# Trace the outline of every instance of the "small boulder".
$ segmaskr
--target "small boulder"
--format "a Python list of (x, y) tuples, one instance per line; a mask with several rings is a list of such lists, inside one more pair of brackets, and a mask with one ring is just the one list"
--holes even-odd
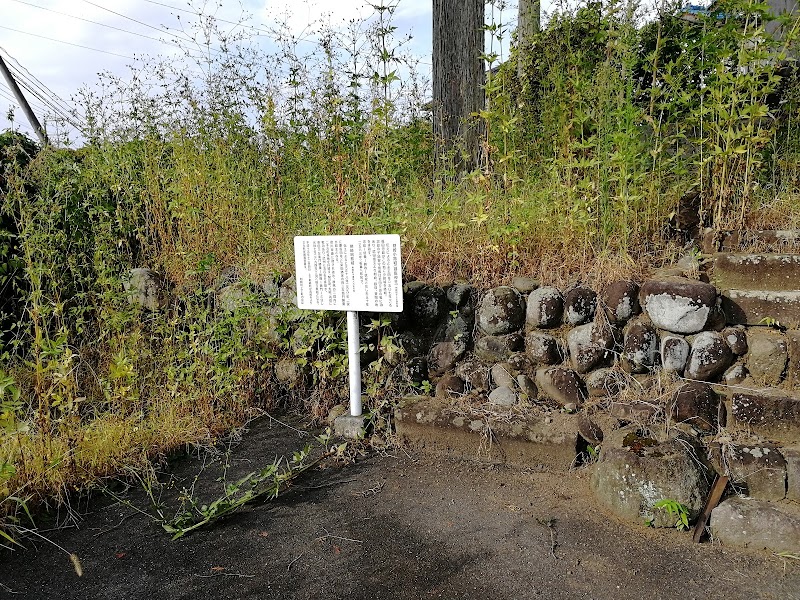
[(586, 375), (585, 382), (589, 397), (610, 397), (618, 394), (627, 387), (626, 378), (624, 374), (617, 370), (612, 368), (604, 368), (593, 371)]
[(685, 373), (685, 378), (706, 381), (714, 381), (733, 363), (734, 357), (722, 334), (718, 332), (702, 332), (694, 338), (687, 367)]
[(567, 340), (570, 358), (573, 367), (579, 374), (587, 373), (606, 357), (607, 348), (603, 346), (595, 345), (592, 340), (592, 332), (594, 325), (590, 322), (589, 324), (581, 325), (570, 330), (567, 336)]
[(491, 290), (484, 295), (477, 308), (476, 315), (477, 326), (482, 332), (488, 335), (501, 335), (508, 334), (519, 329), (523, 326), (525, 317), (525, 310), (523, 297), (513, 288), (506, 286), (502, 286)]
[[(592, 477), (591, 486), (597, 499), (617, 516), (629, 521), (661, 527), (675, 527), (677, 517), (655, 506), (662, 500), (672, 500), (687, 506), (690, 520), (696, 517), (702, 509), (709, 489), (710, 474), (694, 454), (695, 450), (674, 439), (663, 443), (639, 435), (635, 428), (628, 427), (613, 433), (614, 440), (604, 442), (600, 458)], [(614, 441), (619, 437), (628, 444), (619, 445)]]
[(521, 276), (515, 276), (512, 280), (511, 286), (522, 294), (528, 294), (536, 289), (540, 286), (539, 282), (533, 278)]
[(538, 394), (537, 388), (534, 382), (526, 374), (519, 374), (516, 378), (516, 382), (519, 389), (527, 400), (534, 400)]
[(447, 288), (446, 294), (447, 300), (457, 308), (461, 308), (469, 302), (473, 288), (470, 285), (462, 283), (455, 283)]
[(427, 285), (423, 285), (417, 289), (409, 299), (404, 301), (410, 319), (412, 327), (435, 327), (447, 312), (449, 308), (445, 293), (442, 289), (435, 286)]
[(717, 300), (717, 290), (713, 285), (680, 277), (668, 277), (663, 279), (648, 280), (642, 287), (639, 295), (641, 306), (656, 327), (675, 333), (688, 334), (700, 332), (705, 326), (709, 316)]
[(746, 445), (722, 444), (713, 441), (709, 446), (709, 458), (717, 471), (721, 474), (729, 476), (735, 489), (751, 497), (763, 500), (779, 501), (785, 497), (787, 486), (787, 462), (777, 446), (768, 444)]
[(166, 298), (164, 281), (155, 271), (145, 268), (136, 268), (130, 270), (127, 274), (122, 277), (122, 284), (131, 304), (150, 311), (156, 311), (164, 307), (166, 303)]
[(597, 305), (597, 294), (594, 290), (584, 287), (576, 287), (569, 291), (564, 298), (564, 323), (573, 326), (581, 325), (590, 322), (594, 317)]
[(540, 394), (557, 402), (562, 406), (570, 404), (579, 407), (587, 397), (585, 385), (578, 373), (571, 369), (559, 367), (539, 368), (536, 373), (536, 384)]
[(467, 391), (471, 390), (484, 392), (489, 390), (490, 385), (489, 376), (489, 370), (483, 362), (475, 359), (468, 359), (459, 363), (455, 369), (455, 374), (465, 382)]
[(674, 373), (681, 374), (684, 370), (690, 354), (690, 344), (683, 338), (671, 335), (666, 335), (662, 338), (660, 351), (662, 368), (668, 373)]
[(506, 387), (510, 389), (514, 389), (516, 382), (516, 373), (508, 362), (494, 364), (490, 370), (491, 379), (495, 387)]
[(453, 369), (457, 361), (465, 354), (466, 348), (466, 344), (461, 341), (452, 342), (447, 341), (434, 344), (428, 356), (428, 366), (431, 379), (440, 376)]
[(583, 413), (579, 413), (577, 416), (577, 425), (579, 434), (589, 443), (595, 445), (599, 444), (604, 440), (604, 435), (601, 427), (591, 420), (588, 416)]
[(712, 431), (720, 421), (721, 402), (719, 398), (710, 385), (706, 383), (694, 381), (683, 384), (673, 395), (669, 405), (670, 416), (676, 423), (688, 423), (702, 431)]
[(543, 365), (553, 365), (561, 363), (564, 358), (564, 352), (558, 340), (554, 336), (535, 331), (528, 333), (525, 339), (525, 344), (526, 354), (534, 364)]
[(296, 359), (281, 359), (274, 365), (275, 376), (279, 383), (289, 388), (295, 388), (299, 387), (304, 383), (305, 375), (303, 368), (298, 363)]
[(743, 356), (748, 351), (747, 336), (745, 328), (741, 326), (733, 326), (731, 327), (726, 327), (722, 332), (723, 337), (734, 355), (739, 356)]
[(624, 369), (632, 373), (644, 373), (648, 371), (655, 365), (658, 354), (658, 334), (655, 328), (648, 322), (641, 317), (628, 323), (625, 329), (622, 357), (622, 365)]
[(741, 364), (735, 364), (725, 371), (722, 377), (722, 382), (726, 385), (732, 386), (740, 384), (749, 376), (746, 367)]
[(488, 399), (489, 403), (492, 404), (503, 407), (510, 407), (516, 405), (518, 398), (517, 393), (513, 389), (503, 386), (496, 388), (489, 394)]
[(540, 287), (530, 293), (527, 300), (526, 321), (526, 328), (531, 329), (542, 328), (546, 329), (555, 327), (561, 324), (562, 320), (564, 305), (564, 300), (560, 291), (554, 287)]
[(784, 378), (788, 359), (788, 348), (786, 340), (781, 332), (762, 328), (753, 328), (747, 334), (747, 341), (748, 351), (745, 359), (747, 369), (755, 382), (759, 385), (767, 387), (774, 387), (779, 385)]
[(524, 339), (518, 332), (500, 336), (485, 336), (478, 339), (475, 344), (475, 355), (481, 360), (489, 364), (506, 361), (513, 353), (522, 349), (524, 344)]
[(640, 289), (636, 283), (629, 281), (617, 281), (607, 286), (602, 295), (602, 301), (609, 319), (613, 323), (624, 325), (627, 321), (640, 312), (640, 307), (638, 297)]
[(465, 382), (460, 378), (451, 373), (444, 376), (440, 379), (436, 386), (435, 393), (436, 398), (441, 399), (448, 399), (462, 395), (465, 390)]
[(788, 504), (782, 504), (734, 496), (724, 501), (712, 511), (710, 522), (711, 532), (715, 540), (719, 540), (725, 545), (737, 546), (760, 550), (767, 550), (778, 553), (783, 552), (800, 555), (800, 510)]

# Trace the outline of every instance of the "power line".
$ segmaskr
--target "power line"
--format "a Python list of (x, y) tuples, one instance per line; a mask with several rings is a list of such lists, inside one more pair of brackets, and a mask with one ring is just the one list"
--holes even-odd
[[(14, 64), (10, 66), (19, 81), (33, 94), (58, 113), (66, 113), (61, 116), (71, 122), (71, 116), (73, 115), (82, 121), (85, 118), (72, 106), (49, 88), (37, 78), (4, 48), (0, 45), (0, 51), (8, 57)], [(73, 121), (72, 125), (80, 128)], [(35, 90), (30, 88), (37, 88), (39, 92)]]
[[(266, 29), (252, 25), (247, 24), (243, 22), (238, 22), (224, 19), (215, 15), (207, 15), (216, 21), (241, 27), (253, 30), (258, 32), (265, 37), (269, 37), (279, 42), (282, 37)], [(196, 16), (206, 16), (203, 13), (170, 5), (156, 0), (143, 0), (146, 2), (168, 8), (173, 10), (190, 14)], [(317, 45), (322, 46), (322, 42), (308, 38), (298, 37), (293, 39), (295, 39)]]
[[(0, 95), (7, 99), (11, 101), (18, 106), (19, 105), (17, 101), (10, 93), (10, 89), (6, 83), (2, 81), (0, 81), (4, 88), (0, 88)], [(33, 102), (29, 101), (29, 104), (34, 108), (43, 113), (47, 111), (47, 109), (37, 102)]]
[(95, 21), (81, 17), (34, 4), (21, 0), (12, 0), (18, 3), (50, 12), (99, 26), (126, 33), (173, 46), (182, 49), (180, 45), (170, 41), (157, 38), (111, 25)]
[[(182, 40), (197, 44), (197, 41), (186, 35), (179, 36), (177, 31), (170, 31), (169, 28), (161, 27), (157, 27), (152, 25), (108, 8), (104, 7), (89, 0), (82, 0), (86, 3), (95, 7), (99, 8), (108, 12), (146, 27), (163, 33), (165, 32), (175, 36)], [(218, 55), (218, 50), (209, 47), (209, 50)]]
[[(38, 80), (34, 81), (24, 75), (18, 68), (13, 65), (8, 66), (14, 73), (17, 80), (38, 97), (46, 104), (54, 106), (52, 107), (61, 111), (71, 112), (72, 108), (67, 103)], [(17, 61), (6, 52), (4, 52), (8, 58), (12, 59), (19, 65)]]
[(136, 60), (136, 58), (129, 56), (108, 51), (90, 47), (40, 35), (0, 25), (0, 28), (11, 31), (51, 41), (84, 49), (102, 53), (132, 60)]

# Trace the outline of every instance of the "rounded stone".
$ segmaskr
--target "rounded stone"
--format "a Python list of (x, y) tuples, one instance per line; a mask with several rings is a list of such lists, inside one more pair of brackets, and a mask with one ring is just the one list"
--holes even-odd
[(521, 276), (515, 276), (512, 280), (512, 287), (522, 294), (528, 294), (540, 286), (539, 282), (533, 278)]
[(713, 285), (680, 277), (668, 277), (663, 279), (648, 280), (641, 288), (639, 296), (642, 307), (656, 327), (675, 333), (690, 334), (700, 332), (705, 326), (712, 309), (716, 305), (717, 291)]
[(597, 294), (594, 290), (584, 287), (576, 287), (569, 291), (564, 298), (564, 323), (573, 326), (581, 325), (590, 322), (594, 317), (597, 305)]
[(491, 379), (495, 387), (506, 387), (512, 389), (515, 387), (516, 381), (516, 373), (509, 363), (505, 362), (493, 365), (490, 370)]
[(626, 376), (618, 370), (611, 368), (604, 368), (593, 371), (586, 375), (585, 382), (589, 397), (610, 397), (618, 394), (627, 387), (626, 380)]
[(722, 334), (718, 332), (702, 332), (693, 339), (689, 360), (685, 372), (685, 378), (704, 381), (713, 381), (732, 364), (734, 357)]
[(513, 333), (508, 335), (498, 336), (485, 336), (477, 340), (475, 344), (475, 355), (481, 360), (489, 364), (506, 361), (513, 353), (522, 349), (524, 342), (524, 338), (519, 334)]
[(456, 363), (464, 354), (466, 350), (466, 344), (463, 342), (450, 342), (446, 341), (434, 344), (428, 356), (428, 364), (429, 372), (432, 377), (437, 377), (453, 369)]
[(723, 329), (722, 333), (725, 340), (733, 353), (737, 356), (742, 356), (747, 353), (748, 347), (746, 331), (744, 327), (740, 326), (733, 326)]
[(670, 402), (670, 417), (677, 423), (688, 423), (703, 431), (711, 431), (719, 424), (720, 408), (720, 399), (709, 384), (703, 382), (696, 381), (683, 384), (673, 395)]
[(658, 334), (655, 328), (647, 321), (640, 318), (628, 323), (625, 330), (623, 349), (622, 355), (624, 368), (632, 373), (644, 373), (648, 371), (655, 365), (658, 354)]
[(447, 399), (459, 396), (463, 394), (465, 389), (465, 382), (460, 378), (452, 374), (448, 374), (441, 378), (439, 382), (437, 383), (435, 393), (436, 398), (443, 399)]
[(489, 403), (499, 406), (505, 407), (509, 407), (513, 406), (517, 403), (518, 397), (516, 392), (508, 387), (503, 386), (495, 389), (488, 396)]
[(468, 359), (458, 363), (455, 369), (455, 374), (465, 382), (467, 390), (486, 391), (489, 389), (489, 370), (486, 365), (478, 360), (472, 359)]
[(476, 312), (476, 320), (479, 329), (487, 335), (501, 335), (510, 333), (521, 328), (524, 322), (525, 311), (523, 297), (514, 289), (507, 286), (502, 286), (488, 291), (481, 300)]
[(573, 404), (579, 408), (587, 396), (585, 384), (578, 373), (571, 369), (559, 367), (537, 369), (536, 376), (536, 384), (540, 394), (552, 399), (562, 406)]
[(561, 345), (557, 339), (550, 335), (534, 331), (527, 333), (525, 340), (526, 354), (534, 364), (549, 365), (560, 364), (564, 358), (564, 354)]
[(552, 328), (561, 324), (563, 315), (564, 301), (563, 297), (558, 289), (554, 287), (541, 287), (530, 293), (527, 300), (526, 325), (529, 329), (544, 328)]
[(613, 323), (623, 324), (640, 312), (638, 296), (640, 288), (635, 282), (622, 280), (624, 281), (617, 281), (607, 286), (602, 295), (602, 301), (606, 309), (609, 320)]
[(573, 328), (568, 334), (567, 340), (571, 364), (576, 371), (581, 374), (586, 373), (593, 369), (599, 362), (605, 358), (607, 348), (593, 343), (592, 338), (593, 324), (590, 323)]
[(690, 344), (683, 338), (671, 335), (667, 335), (662, 338), (660, 351), (662, 368), (668, 373), (683, 373), (690, 354)]
[(164, 283), (162, 279), (155, 271), (145, 268), (136, 268), (130, 270), (128, 274), (122, 280), (123, 287), (129, 298), (131, 304), (135, 305), (150, 311), (156, 311), (163, 307), (165, 303)]
[(446, 313), (448, 309), (446, 297), (443, 290), (435, 286), (423, 285), (413, 296), (408, 303), (409, 305), (408, 310), (414, 325), (421, 325), (427, 327), (435, 326)]

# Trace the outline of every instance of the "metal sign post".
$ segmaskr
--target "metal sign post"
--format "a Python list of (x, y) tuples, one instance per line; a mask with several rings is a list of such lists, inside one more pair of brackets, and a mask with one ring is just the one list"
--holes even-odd
[(294, 238), (296, 276), (297, 304), (300, 309), (347, 311), (350, 400), (350, 417), (361, 419), (362, 413), (359, 325), (358, 312), (401, 312), (403, 308), (401, 251), (399, 235), (353, 235), (349, 236), (298, 236)]

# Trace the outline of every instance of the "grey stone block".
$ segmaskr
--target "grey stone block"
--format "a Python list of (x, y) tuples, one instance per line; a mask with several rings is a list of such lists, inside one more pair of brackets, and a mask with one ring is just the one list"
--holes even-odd
[(734, 497), (723, 502), (712, 511), (710, 522), (711, 532), (715, 539), (726, 545), (768, 550), (775, 552), (785, 552), (796, 553), (800, 552), (800, 510), (787, 503), (776, 503), (746, 498)]

